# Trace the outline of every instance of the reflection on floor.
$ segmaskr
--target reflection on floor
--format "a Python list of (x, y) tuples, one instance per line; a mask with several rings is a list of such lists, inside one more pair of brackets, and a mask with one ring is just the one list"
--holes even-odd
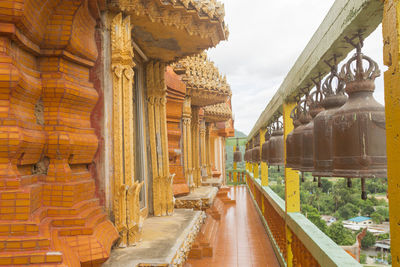
[(222, 214), (213, 257), (203, 258), (201, 260), (189, 259), (184, 267), (250, 267), (279, 266), (279, 264), (265, 230), (248, 192), (246, 186), (231, 187), (230, 196), (236, 200), (236, 205), (226, 205), (224, 213)]

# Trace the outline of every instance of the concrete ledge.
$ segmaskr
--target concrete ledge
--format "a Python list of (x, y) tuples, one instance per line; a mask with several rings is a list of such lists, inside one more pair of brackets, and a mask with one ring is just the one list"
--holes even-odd
[(117, 248), (112, 251), (109, 260), (102, 266), (109, 267), (135, 267), (139, 265), (148, 266), (158, 266), (162, 265), (171, 266), (182, 266), (186, 260), (192, 244), (196, 237), (206, 214), (202, 211), (195, 211), (188, 209), (175, 209), (173, 216), (157, 217), (150, 217), (144, 221), (143, 228), (142, 241), (134, 247), (121, 248)]
[(204, 210), (211, 207), (212, 204), (218, 191), (218, 187), (206, 186), (203, 186), (196, 188), (186, 196), (178, 197), (175, 200), (175, 208), (179, 209), (183, 208), (188, 209), (200, 210)]

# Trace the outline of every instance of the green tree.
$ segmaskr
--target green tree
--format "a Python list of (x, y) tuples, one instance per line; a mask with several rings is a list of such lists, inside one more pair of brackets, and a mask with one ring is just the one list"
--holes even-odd
[(379, 240), (389, 239), (390, 236), (389, 233), (385, 233), (383, 234), (379, 234), (377, 237), (378, 241)]
[(307, 218), (323, 232), (326, 233), (327, 229), (327, 227), (326, 223), (321, 217), (319, 213), (311, 212), (309, 214), (308, 212)]
[(333, 186), (333, 183), (327, 179), (323, 179), (321, 180), (322, 186), (322, 190), (324, 193), (328, 193), (330, 189), (331, 190)]
[(384, 219), (386, 221), (390, 220), (389, 219), (389, 208), (385, 207), (378, 207), (376, 210), (376, 212), (380, 214)]
[(357, 216), (359, 212), (359, 208), (351, 203), (348, 203), (338, 209), (337, 213), (339, 218), (345, 220), (346, 220), (353, 217)]
[(375, 209), (372, 206), (368, 205), (361, 208), (361, 214), (364, 216), (370, 216), (374, 211), (375, 213)]
[(361, 253), (360, 256), (360, 263), (362, 264), (366, 264), (366, 254)]
[(375, 236), (370, 232), (368, 230), (366, 234), (364, 237), (361, 242), (362, 249), (363, 248), (367, 248), (373, 246), (375, 244), (376, 240)]
[(377, 224), (381, 224), (384, 219), (385, 219), (382, 215), (377, 212), (373, 212), (371, 215), (371, 218), (373, 222)]
[(336, 244), (341, 245), (353, 245), (355, 242), (355, 237), (349, 229), (344, 228), (344, 227), (341, 221), (331, 224), (327, 229), (327, 234)]

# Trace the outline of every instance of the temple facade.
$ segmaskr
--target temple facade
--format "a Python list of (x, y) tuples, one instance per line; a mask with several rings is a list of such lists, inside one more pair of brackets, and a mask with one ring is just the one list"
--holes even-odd
[[(137, 244), (142, 238), (142, 227), (147, 218), (174, 215), (174, 196), (186, 195), (209, 179), (217, 179), (219, 184), (223, 183), (224, 138), (233, 133), (233, 126), (229, 84), (202, 52), (228, 38), (228, 31), (224, 23), (224, 6), (215, 1), (69, 0), (9, 0), (0, 2), (0, 89), (1, 95), (0, 124), (0, 265), (30, 264), (60, 266), (94, 266), (102, 264), (110, 255), (112, 246), (127, 247)], [(216, 91), (218, 97), (209, 99), (211, 91)], [(208, 70), (198, 64), (207, 64)], [(173, 69), (179, 65), (179, 71)]]

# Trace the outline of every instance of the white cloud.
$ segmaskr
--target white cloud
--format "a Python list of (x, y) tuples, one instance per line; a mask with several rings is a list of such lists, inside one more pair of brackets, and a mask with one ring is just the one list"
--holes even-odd
[[(225, 20), (229, 26), (230, 34), (229, 41), (221, 43), (216, 48), (209, 50), (208, 54), (220, 69), (221, 73), (226, 73), (233, 92), (232, 103), (235, 116), (235, 128), (248, 134), (261, 113), (272, 97), (304, 48), (328, 12), (334, 0), (282, 0), (278, 1), (260, 0), (251, 0), (247, 1), (239, 0), (224, 0), (226, 15)], [(382, 68), (382, 42), (381, 31), (379, 27), (365, 42), (364, 53), (375, 59)], [(383, 80), (381, 76), (377, 81), (377, 87), (375, 95), (379, 102), (383, 103)]]

